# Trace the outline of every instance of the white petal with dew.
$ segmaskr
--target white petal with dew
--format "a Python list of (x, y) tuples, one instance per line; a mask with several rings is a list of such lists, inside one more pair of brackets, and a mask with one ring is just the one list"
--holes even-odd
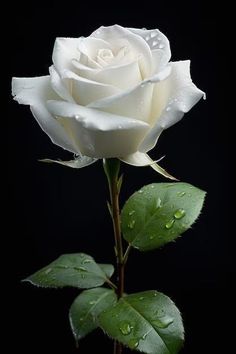
[(170, 63), (172, 69), (171, 74), (165, 81), (161, 81), (155, 85), (153, 96), (153, 103), (150, 123), (153, 127), (147, 135), (140, 147), (140, 151), (145, 152), (149, 151), (154, 147), (161, 132), (181, 120), (185, 113), (189, 111), (204, 95), (204, 92), (197, 88), (192, 82), (190, 74), (190, 61), (181, 61)]

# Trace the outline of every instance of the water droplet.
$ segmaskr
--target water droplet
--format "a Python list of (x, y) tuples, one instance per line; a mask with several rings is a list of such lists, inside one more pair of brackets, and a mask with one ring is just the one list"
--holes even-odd
[(52, 268), (47, 268), (49, 269), (45, 270), (45, 274), (49, 274), (52, 270)]
[(130, 217), (131, 216), (135, 213), (135, 210), (133, 210), (128, 213)]
[(165, 228), (167, 229), (171, 229), (173, 226), (175, 222), (175, 221), (176, 220), (172, 219), (166, 223)]
[(171, 109), (171, 107), (169, 106), (167, 106), (166, 111), (170, 111)]
[(155, 297), (159, 294), (157, 292), (154, 292), (154, 297)]
[(142, 30), (147, 30), (147, 28), (143, 27)]
[(133, 349), (137, 348), (139, 344), (139, 340), (134, 338), (132, 339), (128, 342), (128, 346), (132, 349)]
[(158, 48), (161, 49), (165, 48), (164, 47), (164, 45), (163, 44), (159, 44)]
[(145, 340), (149, 332), (148, 332), (144, 334), (143, 335), (141, 338), (143, 340)]
[(131, 220), (128, 225), (128, 228), (133, 229), (135, 225), (135, 220)]
[(143, 193), (143, 190), (141, 189), (137, 192), (141, 194)]
[(148, 238), (151, 240), (155, 239), (154, 238), (154, 236), (152, 235)]
[(75, 115), (75, 119), (79, 119), (79, 115)]
[(175, 211), (174, 215), (175, 219), (180, 219), (184, 217), (186, 213), (184, 209), (179, 209)]
[(121, 324), (119, 328), (120, 330), (123, 335), (129, 335), (131, 332), (133, 328), (134, 327), (129, 324), (131, 323), (125, 322)]
[(140, 298), (139, 296), (139, 300), (143, 300), (145, 298), (141, 296)]
[(154, 189), (154, 185), (151, 185), (151, 188)]
[(156, 207), (157, 209), (161, 208), (161, 199), (158, 197), (156, 201)]
[(78, 267), (75, 267), (75, 269), (79, 271), (84, 271), (82, 272), (87, 271), (85, 267), (80, 267), (82, 266)]
[(89, 302), (90, 305), (93, 305), (97, 302), (94, 300)]
[(172, 318), (168, 316), (164, 316), (166, 317), (162, 317), (161, 319), (156, 319), (153, 321), (152, 322), (154, 325), (160, 328), (164, 328), (162, 329), (166, 328), (174, 321), (173, 318)]
[(89, 259), (85, 259), (82, 261), (82, 265), (83, 264), (91, 263), (93, 261)]
[(152, 46), (156, 46), (158, 43), (158, 41), (154, 40), (152, 44)]
[(146, 41), (149, 41), (150, 37), (148, 34), (145, 38)]
[(185, 192), (177, 192), (177, 194), (178, 196), (182, 197), (187, 193)]

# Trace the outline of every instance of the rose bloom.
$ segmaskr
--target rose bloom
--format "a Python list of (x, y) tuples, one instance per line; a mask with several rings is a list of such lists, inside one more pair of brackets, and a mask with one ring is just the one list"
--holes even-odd
[(100, 27), (88, 37), (72, 38), (56, 38), (52, 58), (53, 64), (49, 69), (49, 75), (31, 78), (12, 78), (12, 91), (15, 100), (22, 104), (30, 105), (31, 110), (40, 127), (45, 131), (54, 143), (77, 155), (77, 168), (90, 164), (100, 158), (117, 158), (131, 165), (142, 166), (150, 164), (161, 173), (164, 172), (150, 158), (147, 154), (156, 144), (162, 131), (174, 124), (182, 118), (184, 114), (192, 108), (204, 94), (192, 82), (190, 74), (190, 60), (170, 62), (171, 53), (168, 38), (158, 30), (124, 28), (118, 25), (107, 27)]

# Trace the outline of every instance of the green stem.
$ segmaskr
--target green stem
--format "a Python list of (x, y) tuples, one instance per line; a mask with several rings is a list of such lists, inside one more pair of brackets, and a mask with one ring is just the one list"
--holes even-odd
[[(115, 248), (117, 268), (117, 279), (118, 285), (116, 291), (118, 298), (122, 297), (124, 290), (124, 267), (125, 265), (123, 261), (123, 249), (121, 233), (120, 219), (119, 196), (119, 191), (120, 187), (118, 184), (118, 179), (120, 167), (120, 161), (117, 159), (104, 159), (104, 169), (108, 180), (110, 196), (111, 206), (111, 213), (112, 217), (114, 234), (115, 242)], [(116, 341), (114, 341), (114, 354), (122, 354), (122, 345)]]

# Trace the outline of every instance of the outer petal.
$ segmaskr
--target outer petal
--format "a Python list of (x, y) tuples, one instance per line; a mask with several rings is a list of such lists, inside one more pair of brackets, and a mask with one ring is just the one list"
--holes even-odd
[(150, 48), (152, 52), (153, 68), (153, 73), (157, 73), (165, 67), (169, 61), (171, 57), (171, 53), (169, 41), (167, 37), (160, 31), (157, 29), (150, 30), (144, 29), (129, 28), (130, 31), (140, 36), (146, 41)]
[(163, 71), (149, 79), (142, 82), (134, 88), (125, 91), (120, 94), (102, 99), (89, 104), (89, 107), (96, 108), (100, 110), (108, 112), (113, 114), (117, 114), (141, 120), (149, 123), (151, 106), (152, 102), (153, 84), (165, 79), (169, 76), (171, 71), (171, 67), (167, 66)]
[(77, 49), (80, 39), (78, 38), (57, 38), (55, 42), (53, 52), (52, 59), (55, 67), (60, 74), (66, 69), (70, 69), (69, 70), (73, 69), (72, 61), (71, 63), (72, 58), (79, 58), (79, 53)]
[(161, 132), (165, 129), (171, 126), (180, 120), (186, 112), (187, 112), (204, 96), (204, 92), (198, 89), (192, 82), (190, 74), (190, 60), (186, 61), (180, 61), (171, 63), (172, 71), (167, 80), (157, 83), (154, 90), (153, 99), (152, 115), (150, 124), (154, 126), (153, 127), (145, 138), (139, 149), (140, 151), (145, 152), (150, 150), (154, 147)]
[(74, 140), (78, 145), (82, 154), (88, 156), (98, 158), (104, 158), (124, 156), (137, 151), (138, 146), (149, 128), (149, 125), (143, 122), (116, 115), (112, 115), (105, 112), (101, 112), (97, 110), (65, 102), (55, 101), (48, 101), (48, 110), (60, 121), (60, 123), (69, 127), (70, 131), (73, 136)]
[(146, 42), (140, 36), (133, 33), (129, 30), (118, 25), (106, 27), (101, 27), (97, 30), (91, 34), (91, 36), (102, 39), (108, 42), (112, 45), (112, 42), (116, 41), (119, 39), (125, 38), (128, 41), (137, 57), (139, 57), (139, 61), (143, 79), (149, 77), (152, 71), (152, 58), (150, 49)]
[(23, 104), (30, 105), (32, 113), (42, 129), (48, 134), (51, 139), (53, 143), (60, 146), (65, 149), (78, 154), (79, 150), (75, 147), (62, 127), (53, 117), (48, 111), (45, 105), (47, 99), (59, 99), (55, 92), (51, 89), (50, 82), (50, 76), (41, 76), (43, 77), (27, 78), (13, 78), (12, 83), (12, 93), (15, 99), (18, 103)]
[(160, 166), (147, 155), (147, 154), (137, 151), (136, 153), (120, 158), (120, 160), (124, 162), (133, 166), (140, 167), (148, 166), (152, 167), (155, 171), (159, 173), (165, 177), (174, 180), (176, 180), (176, 178), (171, 175)]
[(75, 102), (72, 96), (72, 92), (70, 92), (70, 87), (67, 87), (54, 67), (54, 66), (49, 67), (51, 85), (54, 91), (63, 99), (69, 102)]
[(85, 106), (94, 101), (120, 93), (120, 90), (114, 86), (101, 83), (86, 79), (75, 74), (71, 71), (66, 70), (63, 74), (63, 81), (66, 82), (68, 88), (71, 92), (75, 101), (79, 104)]

